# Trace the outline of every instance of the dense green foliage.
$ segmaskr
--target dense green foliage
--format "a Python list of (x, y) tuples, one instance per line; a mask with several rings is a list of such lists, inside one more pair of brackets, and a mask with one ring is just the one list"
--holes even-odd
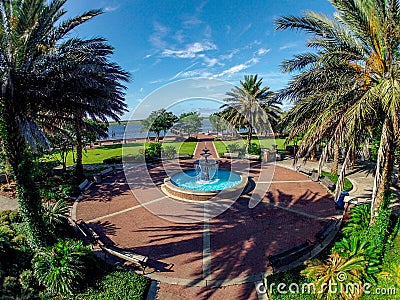
[(103, 299), (112, 300), (142, 300), (144, 295), (148, 289), (150, 280), (148, 278), (139, 275), (132, 271), (128, 271), (121, 269), (116, 269), (98, 280), (92, 287), (90, 287), (84, 292), (78, 294), (72, 299), (81, 300), (105, 300)]
[(178, 121), (178, 117), (177, 117), (171, 112), (167, 112), (166, 109), (161, 109), (156, 111), (152, 111), (146, 119), (141, 121), (141, 131), (147, 131), (147, 137), (152, 130), (156, 135), (156, 142), (159, 142), (160, 134), (162, 130), (165, 136), (167, 131), (172, 128), (174, 124)]
[(90, 255), (90, 249), (83, 245), (81, 241), (76, 241), (66, 239), (68, 240), (60, 240), (52, 246), (38, 250), (35, 254), (32, 261), (34, 274), (39, 283), (45, 286), (50, 293), (61, 295), (71, 295), (78, 287), (83, 278), (84, 261), (84, 257)]

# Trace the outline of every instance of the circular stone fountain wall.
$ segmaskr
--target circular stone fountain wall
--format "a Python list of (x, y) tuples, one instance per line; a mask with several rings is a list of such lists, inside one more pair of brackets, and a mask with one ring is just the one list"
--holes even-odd
[(247, 184), (248, 180), (241, 175), (230, 171), (222, 169), (218, 170), (218, 175), (216, 179), (206, 182), (199, 182), (198, 177), (196, 177), (196, 170), (192, 169), (186, 171), (173, 174), (169, 177), (164, 179), (164, 183), (161, 187), (162, 191), (168, 196), (177, 200), (190, 201), (206, 201), (213, 198), (220, 199), (229, 199), (240, 196)]

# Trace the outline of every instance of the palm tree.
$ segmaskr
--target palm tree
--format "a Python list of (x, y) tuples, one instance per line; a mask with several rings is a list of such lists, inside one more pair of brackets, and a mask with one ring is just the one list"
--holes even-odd
[[(325, 299), (337, 299), (338, 293), (340, 294), (340, 299), (344, 299), (348, 300), (353, 299), (357, 299), (361, 297), (363, 290), (362, 286), (363, 282), (362, 280), (366, 275), (367, 261), (363, 256), (358, 255), (347, 258), (341, 257), (337, 252), (333, 252), (325, 262), (317, 260), (315, 261), (309, 261), (305, 262), (306, 268), (300, 273), (310, 279), (314, 279), (313, 286), (317, 292), (318, 300), (325, 296)], [(339, 288), (341, 284), (357, 286), (354, 290), (345, 288), (341, 289)], [(336, 290), (330, 288), (336, 286)]]
[(356, 133), (365, 131), (366, 126), (380, 122), (382, 127), (380, 144), (372, 198), (371, 215), (371, 223), (375, 222), (379, 209), (387, 197), (393, 166), (394, 152), (398, 134), (398, 118), (400, 107), (400, 79), (399, 56), (398, 51), (400, 44), (400, 1), (383, 1), (379, 0), (363, 1), (331, 0), (332, 5), (337, 9), (334, 20), (314, 12), (307, 12), (302, 17), (286, 16), (277, 20), (278, 29), (298, 29), (313, 34), (307, 45), (319, 51), (317, 53), (298, 56), (297, 65), (303, 71), (316, 62), (323, 63), (337, 61), (351, 68), (354, 73), (353, 85), (350, 90), (354, 93), (353, 98), (349, 98), (349, 106), (342, 111), (342, 127), (346, 132), (346, 138), (354, 146), (354, 138)]
[[(17, 183), (17, 193), (20, 212), (27, 224), (27, 235), (32, 247), (37, 248), (49, 243), (46, 227), (43, 218), (39, 191), (33, 179), (32, 154), (38, 143), (46, 146), (47, 142), (43, 130), (53, 130), (71, 122), (78, 109), (90, 116), (95, 115), (91, 110), (95, 103), (94, 97), (83, 94), (78, 98), (74, 89), (78, 78), (82, 80), (81, 86), (92, 84), (93, 79), (79, 76), (86, 68), (94, 68), (90, 74), (95, 75), (96, 65), (86, 64), (90, 61), (96, 62), (96, 57), (101, 60), (110, 53), (110, 47), (101, 39), (66, 39), (67, 35), (77, 26), (100, 14), (100, 10), (93, 10), (71, 19), (64, 21), (60, 20), (65, 13), (63, 9), (66, 0), (34, 0), (28, 1), (18, 0), (12, 1), (0, 0), (0, 66), (2, 85), (0, 104), (0, 125), (1, 141)], [(108, 78), (100, 64), (97, 78)], [(98, 79), (101, 83), (107, 85), (111, 81)], [(123, 87), (115, 87), (122, 93)], [(87, 55), (92, 55), (91, 60), (87, 60)], [(94, 91), (88, 87), (85, 91)], [(93, 101), (83, 101), (88, 98)]]
[(223, 100), (228, 102), (220, 107), (225, 109), (221, 113), (221, 117), (230, 123), (235, 126), (246, 126), (248, 130), (246, 145), (246, 150), (248, 150), (250, 145), (253, 133), (253, 129), (255, 129), (259, 132), (272, 130), (270, 123), (270, 121), (276, 124), (281, 110), (277, 107), (281, 103), (275, 99), (273, 91), (269, 91), (269, 86), (262, 87), (262, 78), (258, 79), (258, 75), (244, 75), (244, 81), (240, 81), (240, 87), (236, 86), (229, 92), (225, 93), (228, 97)]

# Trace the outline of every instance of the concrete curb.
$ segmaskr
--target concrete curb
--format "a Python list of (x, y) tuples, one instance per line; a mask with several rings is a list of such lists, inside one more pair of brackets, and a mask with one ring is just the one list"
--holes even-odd
[(155, 300), (157, 299), (157, 295), (159, 287), (159, 282), (154, 280), (151, 280), (150, 286), (147, 295), (146, 300)]

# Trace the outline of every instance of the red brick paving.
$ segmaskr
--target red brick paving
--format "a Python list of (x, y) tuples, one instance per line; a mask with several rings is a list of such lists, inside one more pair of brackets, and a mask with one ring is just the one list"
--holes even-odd
[[(285, 207), (323, 218), (328, 218), (336, 214), (331, 197), (323, 186), (312, 181), (308, 182), (272, 183), (265, 195), (262, 202), (252, 209), (248, 208), (249, 196), (242, 196), (225, 212), (210, 220), (211, 262), (211, 279), (219, 280), (232, 279), (262, 272), (267, 268), (269, 255), (295, 245), (308, 239), (314, 240), (314, 235), (324, 225), (323, 221), (279, 208)], [(175, 204), (182, 204), (170, 199), (163, 199), (156, 203), (102, 219), (92, 225), (102, 232), (102, 237), (110, 240), (120, 247), (132, 249), (138, 253), (149, 255), (153, 262), (163, 265), (174, 264), (172, 270), (162, 269), (158, 274), (166, 277), (187, 279), (194, 284), (202, 280), (203, 254), (203, 223), (177, 223), (157, 216), (147, 210), (155, 206), (159, 209), (158, 213), (162, 215), (162, 208), (169, 209)], [(101, 186), (88, 193), (78, 205), (76, 217), (89, 220), (138, 205), (139, 202), (127, 187), (127, 185), (112, 184)], [(158, 299), (257, 299), (253, 283), (220, 288), (190, 287), (161, 283)], [(273, 181), (298, 180), (307, 180), (306, 176), (281, 167), (276, 167), (274, 173), (270, 176)], [(150, 171), (158, 186), (165, 175), (161, 168), (154, 166)], [(163, 195), (156, 187), (151, 188), (143, 187), (143, 193), (150, 197), (152, 191), (157, 195)], [(251, 176), (257, 181), (260, 166), (252, 164)], [(124, 176), (120, 175), (109, 180), (110, 184), (115, 181), (124, 182)], [(230, 167), (229, 163), (222, 161), (221, 166)], [(185, 167), (191, 166), (192, 161), (185, 161)]]
[(250, 283), (241, 285), (205, 289), (200, 287), (191, 287), (168, 284), (164, 283), (160, 283), (158, 295), (157, 299), (162, 300), (188, 300), (186, 299), (195, 300), (209, 300), (258, 300), (254, 284)]
[(199, 159), (203, 156), (200, 155), (205, 147), (210, 150), (209, 152), (214, 159), (218, 158), (218, 156), (217, 152), (213, 143), (213, 137), (212, 137), (205, 135), (199, 135), (196, 137), (200, 140), (198, 143), (194, 153), (193, 156), (195, 159)]

